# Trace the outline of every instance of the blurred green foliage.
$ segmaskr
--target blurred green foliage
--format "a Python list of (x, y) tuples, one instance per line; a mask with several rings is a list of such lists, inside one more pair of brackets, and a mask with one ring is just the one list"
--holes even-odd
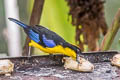
[(7, 43), (4, 38), (3, 35), (3, 31), (6, 27), (5, 18), (4, 5), (4, 0), (0, 0), (0, 53), (6, 53), (7, 51)]
[[(111, 26), (113, 19), (118, 9), (119, 7), (120, 9), (120, 4), (119, 0), (106, 0), (105, 9), (105, 16), (108, 26)], [(120, 50), (120, 45), (119, 41), (120, 35), (120, 28), (119, 31), (118, 31), (116, 36), (112, 44), (111, 49), (112, 50)]]
[(69, 42), (74, 43), (75, 28), (76, 27), (71, 26), (73, 25), (68, 21), (68, 14), (69, 10), (67, 4), (64, 0), (45, 0), (44, 9), (43, 8), (42, 18), (40, 24), (47, 27), (57, 33), (63, 37), (65, 37), (63, 38)]

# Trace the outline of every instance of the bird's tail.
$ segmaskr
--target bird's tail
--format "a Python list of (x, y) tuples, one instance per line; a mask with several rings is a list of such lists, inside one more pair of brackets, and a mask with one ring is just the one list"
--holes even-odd
[(9, 20), (14, 22), (24, 28), (28, 28), (29, 26), (17, 20), (12, 18), (8, 18)]

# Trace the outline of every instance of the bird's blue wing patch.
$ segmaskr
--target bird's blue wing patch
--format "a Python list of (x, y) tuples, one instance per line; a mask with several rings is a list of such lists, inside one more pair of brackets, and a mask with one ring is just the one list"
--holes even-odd
[(52, 48), (52, 47), (56, 46), (55, 42), (52, 40), (47, 39), (44, 34), (43, 36), (42, 34), (43, 39), (42, 37), (43, 41), (43, 43), (48, 47)]
[(38, 43), (40, 41), (39, 36), (39, 34), (38, 34), (32, 30), (29, 30), (29, 35), (30, 39), (31, 39), (36, 42)]

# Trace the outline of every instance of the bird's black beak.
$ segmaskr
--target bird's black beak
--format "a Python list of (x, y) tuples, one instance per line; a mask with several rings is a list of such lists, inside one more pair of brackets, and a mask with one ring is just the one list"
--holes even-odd
[(78, 53), (76, 56), (76, 60), (79, 64), (80, 62), (79, 63), (80, 60), (80, 55)]
[(79, 50), (77, 50), (76, 59), (76, 60), (79, 64), (80, 62), (79, 63), (80, 59), (81, 51)]

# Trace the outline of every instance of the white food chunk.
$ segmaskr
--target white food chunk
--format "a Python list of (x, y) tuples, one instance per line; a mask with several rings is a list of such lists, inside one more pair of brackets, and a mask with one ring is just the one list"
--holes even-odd
[(0, 74), (8, 74), (12, 72), (13, 72), (14, 64), (9, 60), (0, 60)]
[(63, 58), (64, 64), (65, 69), (70, 69), (79, 71), (84, 72), (92, 72), (94, 69), (94, 65), (88, 61), (83, 58), (80, 57), (79, 63), (80, 62), (79, 64), (76, 60), (74, 60), (70, 57), (65, 57)]
[(120, 67), (120, 54), (116, 54), (116, 56), (115, 54), (111, 60), (112, 65), (114, 65)]

